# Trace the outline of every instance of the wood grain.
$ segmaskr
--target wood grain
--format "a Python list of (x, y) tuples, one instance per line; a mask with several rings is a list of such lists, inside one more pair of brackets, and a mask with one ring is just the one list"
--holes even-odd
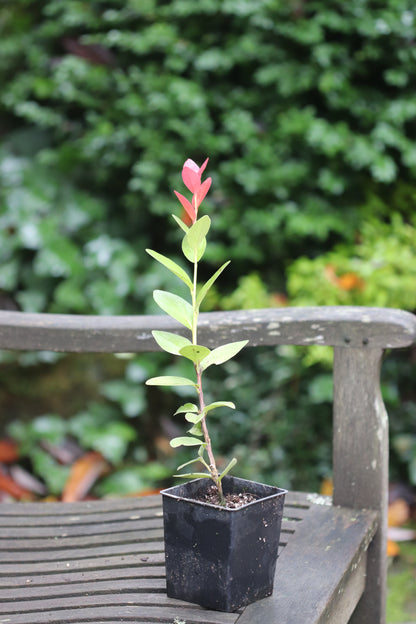
[[(416, 339), (416, 318), (406, 311), (389, 309), (339, 306), (310, 308), (285, 308), (228, 312), (216, 312), (200, 314), (199, 341), (209, 347), (233, 340), (249, 340), (250, 346), (284, 344), (307, 345), (313, 344), (334, 346), (396, 348), (411, 345)], [(151, 335), (151, 330), (165, 330), (187, 335), (188, 331), (168, 316), (96, 316), (40, 314), (5, 311), (0, 311), (0, 348), (23, 350), (45, 350), (75, 352), (139, 352), (160, 350)]]
[[(319, 621), (319, 611), (314, 606), (319, 593), (319, 608), (322, 612), (322, 602), (337, 610), (348, 593), (348, 605), (359, 598), (363, 585), (363, 571), (359, 565), (376, 526), (376, 514), (363, 512), (357, 513), (331, 506), (328, 498), (297, 493), (288, 493), (286, 501), (279, 558), (277, 563), (274, 595), (233, 614), (218, 613), (166, 597), (160, 496), (92, 502), (59, 504), (53, 503), (3, 504), (0, 509), (0, 622), (11, 624), (113, 623), (128, 622), (136, 624), (155, 623), (172, 624), (175, 617), (189, 624), (269, 624), (312, 624)], [(331, 583), (319, 583), (317, 579), (322, 572), (331, 573)], [(42, 521), (42, 536), (34, 536), (37, 521)], [(91, 536), (91, 527), (99, 527), (97, 535)], [(295, 582), (297, 590), (288, 592), (288, 586)], [(154, 520), (155, 528), (149, 528), (148, 520)], [(2, 531), (11, 529), (7, 539)], [(331, 621), (341, 624), (345, 621), (340, 619)], [(20, 528), (13, 535), (13, 527)]]

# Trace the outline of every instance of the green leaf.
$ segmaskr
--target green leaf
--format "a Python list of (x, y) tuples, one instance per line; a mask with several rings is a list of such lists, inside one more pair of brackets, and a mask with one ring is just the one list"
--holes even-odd
[(174, 448), (176, 448), (180, 446), (200, 446), (205, 444), (205, 443), (198, 439), (193, 437), (183, 436), (182, 437), (178, 437), (174, 438), (170, 441), (170, 445)]
[(189, 229), (186, 236), (188, 242), (191, 247), (198, 248), (201, 243), (206, 236), (209, 230), (211, 225), (211, 221), (209, 216), (205, 215), (197, 220)]
[(196, 302), (196, 306), (199, 307), (208, 292), (213, 284), (222, 272), (230, 263), (230, 261), (225, 262), (205, 284), (201, 288), (198, 294)]
[(234, 467), (237, 462), (237, 458), (233, 458), (222, 472), (220, 476), (220, 480)]
[(158, 306), (170, 316), (188, 328), (192, 330), (193, 311), (192, 306), (186, 301), (183, 298), (166, 291), (158, 290), (154, 290), (153, 295), (154, 299)]
[(189, 465), (195, 463), (200, 463), (200, 458), (198, 457), (199, 458), (195, 458), (177, 467), (177, 470), (180, 470)]
[(163, 255), (150, 249), (146, 249), (146, 252), (152, 257), (159, 262), (180, 279), (192, 290), (193, 286), (192, 282), (190, 278), (186, 272), (176, 263), (170, 259)]
[(201, 426), (199, 422), (197, 423), (195, 423), (188, 431), (189, 434), (193, 436), (202, 436), (203, 434)]
[(204, 238), (196, 249), (190, 246), (185, 236), (182, 242), (182, 250), (185, 256), (189, 261), (193, 263), (200, 260), (205, 252), (206, 246), (206, 239)]
[(160, 376), (151, 378), (146, 381), (146, 385), (163, 386), (192, 386), (196, 387), (198, 385), (191, 380), (183, 377), (169, 376)]
[(176, 215), (172, 214), (172, 216), (179, 226), (185, 233), (186, 235), (189, 230), (189, 227), (178, 217)]
[(247, 340), (225, 344), (215, 349), (202, 361), (201, 366), (201, 370), (204, 370), (213, 364), (219, 365), (227, 361), (233, 357), (250, 341)]
[(233, 402), (227, 401), (217, 401), (219, 402), (214, 402), (204, 407), (204, 412), (207, 413), (210, 411), (219, 407), (228, 407), (232, 409), (235, 409), (235, 405)]
[(186, 403), (178, 408), (174, 414), (175, 415), (182, 413), (191, 412), (198, 412), (199, 408), (194, 404), (190, 403)]
[(174, 477), (193, 478), (211, 478), (211, 475), (208, 473), (196, 472), (194, 473), (189, 473), (177, 474), (173, 475)]
[(151, 333), (158, 344), (163, 350), (167, 352), (175, 355), (179, 355), (180, 349), (188, 345), (192, 345), (191, 341), (187, 338), (180, 335), (169, 332), (155, 330)]
[(208, 233), (211, 223), (210, 219), (206, 214), (202, 218), (197, 220), (189, 229), (182, 242), (182, 250), (186, 258), (191, 262), (199, 261), (205, 252), (206, 244), (206, 234)]
[(196, 345), (186, 346), (180, 349), (179, 354), (185, 357), (193, 362), (194, 364), (199, 365), (201, 361), (205, 359), (211, 352), (207, 347)]
[(201, 413), (194, 414), (196, 413), (187, 412), (185, 415), (185, 419), (189, 422), (196, 424), (200, 422), (203, 418), (204, 417), (204, 413), (200, 414)]

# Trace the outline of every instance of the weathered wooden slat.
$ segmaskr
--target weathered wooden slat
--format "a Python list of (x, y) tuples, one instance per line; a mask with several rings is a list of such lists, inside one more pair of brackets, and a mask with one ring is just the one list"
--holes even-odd
[(324, 505), (315, 504), (311, 508), (307, 520), (300, 522), (295, 537), (283, 551), (276, 567), (275, 585), (273, 595), (257, 603), (247, 606), (237, 624), (250, 624), (263, 622), (281, 624), (346, 624), (359, 597), (363, 590), (365, 582), (365, 565), (360, 562), (366, 557), (366, 550), (377, 528), (377, 513), (362, 512)]
[[(412, 314), (399, 310), (341, 306), (328, 307), (271, 309), (229, 312), (215, 312), (201, 314), (199, 335), (201, 343), (211, 346), (234, 340), (248, 339), (251, 346), (285, 344), (309, 345), (314, 344), (337, 346), (390, 348), (408, 346), (416, 340), (416, 319)], [(5, 311), (0, 311), (0, 349), (45, 350), (76, 352), (138, 352), (159, 350), (150, 332), (155, 329), (186, 333), (183, 327), (167, 316), (128, 316), (118, 317), (39, 314)]]
[(110, 527), (112, 523), (116, 524), (133, 522), (147, 526), (150, 519), (153, 522), (161, 521), (162, 513), (160, 507), (154, 507), (150, 509), (137, 508), (134, 510), (114, 512), (110, 509), (105, 512), (85, 514), (77, 514), (71, 513), (55, 515), (31, 516), (32, 515), (8, 516), (2, 515), (0, 510), (0, 527), (25, 527), (42, 526), (49, 527), (58, 526), (62, 527), (67, 526), (84, 526), (102, 524), (104, 523)]
[(150, 496), (138, 497), (114, 498), (102, 500), (67, 503), (57, 502), (23, 502), (18, 504), (12, 503), (5, 503), (0, 505), (0, 517), (10, 516), (23, 517), (44, 516), (48, 517), (62, 515), (62, 516), (77, 515), (87, 516), (92, 514), (94, 515), (100, 513), (131, 512), (141, 511), (143, 516), (146, 513), (151, 513), (151, 508), (156, 508), (160, 512), (160, 496), (158, 494)]
[(157, 553), (163, 553), (163, 539), (156, 542), (147, 542), (135, 541), (133, 535), (130, 543), (90, 547), (86, 546), (82, 548), (70, 547), (65, 547), (61, 549), (26, 550), (0, 551), (1, 562), (2, 566), (7, 563), (24, 564), (32, 562), (70, 561), (75, 559), (80, 561), (84, 559), (90, 559), (94, 557), (101, 557), (105, 551), (106, 556), (134, 554), (141, 557)]
[[(376, 595), (381, 598), (376, 606), (371, 600), (362, 600), (358, 606), (351, 623), (372, 622), (385, 622), (385, 610), (387, 563), (386, 551), (387, 535), (388, 473), (388, 419), (381, 394), (379, 381), (382, 353), (380, 349), (353, 350), (335, 349), (334, 360), (334, 430), (333, 453), (334, 503), (355, 509), (366, 508), (378, 511), (382, 519), (378, 530), (369, 550), (366, 591), (371, 595)], [(354, 376), (354, 385), (341, 382)]]
[(165, 578), (165, 565), (146, 567), (127, 567), (113, 568), (89, 569), (87, 576), (84, 571), (81, 575), (78, 571), (67, 570), (55, 570), (46, 574), (33, 574), (13, 576), (8, 575), (4, 576), (0, 576), (0, 588), (20, 588), (28, 586), (39, 587), (39, 591), (43, 591), (43, 586), (75, 583), (82, 582), (90, 582), (100, 580), (126, 579), (135, 578), (139, 579), (144, 578), (154, 579), (155, 578)]
[(1, 563), (1, 569), (0, 576), (15, 575), (26, 575), (47, 574), (62, 571), (87, 571), (91, 569), (99, 569), (110, 568), (114, 569), (129, 566), (139, 568), (146, 568), (156, 565), (164, 565), (164, 552), (133, 555), (109, 556), (104, 555), (98, 558), (87, 558), (75, 560), (65, 558), (62, 560), (47, 562), (11, 563)]
[(167, 622), (172, 624), (174, 617), (181, 619), (190, 624), (234, 624), (239, 617), (238, 613), (227, 614), (213, 611), (200, 610), (194, 607), (186, 606), (178, 601), (175, 605), (163, 607), (135, 605), (99, 606), (79, 608), (75, 608), (62, 604), (60, 609), (48, 611), (39, 611), (28, 613), (6, 615), (0, 623), (15, 624), (80, 624), (84, 622), (95, 624), (107, 624), (109, 618), (118, 623), (125, 622), (136, 624), (141, 624), (150, 620), (154, 622)]
[(78, 608), (87, 607), (93, 607), (107, 605), (113, 606), (118, 605), (139, 605), (143, 607), (153, 606), (157, 605), (159, 607), (173, 606), (178, 603), (176, 600), (168, 597), (165, 592), (152, 593), (141, 591), (118, 591), (99, 593), (88, 591), (83, 592), (76, 594), (76, 602), (72, 600), (73, 596), (67, 597), (60, 596), (56, 598), (35, 598), (27, 599), (11, 602), (1, 604), (2, 614), (4, 615), (17, 613), (32, 612), (46, 610), (52, 611), (61, 609), (64, 604), (68, 605), (68, 600), (71, 600), (72, 605), (76, 604)]
[[(86, 593), (99, 595), (125, 592), (151, 592), (153, 593), (166, 591), (166, 583), (164, 578), (142, 578), (115, 579), (108, 580), (88, 581), (87, 586), (85, 582), (68, 582), (57, 584), (49, 584), (45, 583), (42, 587), (41, 591), (50, 598), (57, 598), (63, 596), (71, 596), (82, 595)], [(41, 599), (40, 588), (27, 583), (22, 579), (22, 584), (17, 587), (4, 589), (0, 589), (0, 614), (2, 611), (2, 603), (6, 602), (37, 599)], [(154, 600), (158, 600), (157, 596)]]
[[(140, 530), (151, 529), (155, 528), (156, 519), (149, 518), (138, 522), (133, 520), (127, 521), (120, 521), (114, 528), (111, 523), (108, 526), (107, 523), (78, 525), (54, 525), (54, 532), (57, 537), (92, 535), (111, 533), (112, 529), (118, 532), (130, 532), (140, 528)], [(9, 538), (48, 537), (51, 533), (51, 526), (42, 526), (38, 527), (34, 526), (27, 527), (17, 526), (16, 528), (10, 527), (2, 527), (1, 532), (3, 538)]]
[(142, 543), (146, 543), (150, 541), (158, 541), (163, 540), (163, 529), (161, 524), (159, 528), (154, 530), (148, 529), (145, 531), (132, 531), (120, 533), (116, 533), (112, 532), (107, 534), (92, 535), (67, 538), (69, 537), (31, 538), (33, 537), (15, 539), (11, 538), (6, 539), (0, 538), (0, 553), (18, 550), (34, 551), (39, 550), (54, 550), (66, 548), (72, 548), (93, 547), (102, 546), (104, 549), (107, 545), (126, 544), (130, 544), (133, 540)]

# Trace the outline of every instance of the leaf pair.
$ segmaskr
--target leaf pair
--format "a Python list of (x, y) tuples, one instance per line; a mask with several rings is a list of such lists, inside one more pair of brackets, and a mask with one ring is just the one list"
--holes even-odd
[(152, 333), (159, 346), (164, 350), (175, 355), (180, 355), (190, 360), (203, 371), (213, 364), (218, 365), (227, 361), (236, 355), (248, 342), (248, 340), (232, 342), (216, 348), (212, 351), (205, 346), (192, 344), (190, 340), (185, 337), (169, 332), (154, 330)]
[(211, 222), (210, 218), (205, 214), (203, 217), (199, 219), (189, 228), (184, 237), (182, 243), (182, 250), (186, 258), (192, 263), (199, 262), (205, 252), (206, 246), (206, 236), (210, 228)]
[(203, 371), (213, 364), (218, 365), (224, 363), (235, 356), (249, 341), (247, 340), (243, 340), (225, 344), (212, 350), (201, 362), (200, 365), (201, 371)]
[[(211, 222), (209, 217), (206, 215), (197, 221), (189, 228), (178, 219), (174, 217), (185, 232), (185, 235), (182, 242), (182, 250), (186, 258), (192, 263), (197, 262), (201, 259), (206, 247), (206, 236), (210, 228)], [(159, 262), (180, 279), (192, 290), (193, 286), (190, 278), (186, 272), (175, 262), (169, 258), (151, 249), (146, 249), (146, 252), (152, 257)]]
[[(205, 406), (203, 411), (201, 415), (199, 408), (196, 405), (191, 403), (187, 403), (179, 407), (176, 411), (174, 415), (177, 415), (183, 413), (185, 414), (185, 418), (188, 416), (196, 414), (198, 419), (212, 410), (221, 407), (228, 407), (235, 410), (235, 403), (228, 401), (217, 401)], [(186, 419), (190, 422), (197, 422), (194, 420)]]
[[(194, 472), (190, 473), (175, 474), (174, 477), (191, 478), (211, 478), (211, 473)], [(234, 467), (237, 462), (237, 458), (233, 458), (219, 476), (219, 480), (220, 482), (227, 473)], [(193, 463), (202, 461), (200, 457), (198, 457), (178, 467), (178, 471), (179, 470), (188, 465)], [(205, 466), (205, 462), (203, 462)]]

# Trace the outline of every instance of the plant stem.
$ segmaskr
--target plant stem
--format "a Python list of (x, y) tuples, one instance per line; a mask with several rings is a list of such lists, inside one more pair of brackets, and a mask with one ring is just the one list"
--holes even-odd
[[(221, 482), (217, 468), (215, 458), (212, 449), (212, 445), (206, 421), (206, 415), (204, 415), (201, 421), (201, 425), (209, 461), (209, 469), (211, 477), (218, 491), (220, 505), (225, 505), (225, 502)], [(193, 315), (192, 332), (192, 343), (197, 346), (197, 331), (199, 310), (196, 304), (197, 294), (197, 285), (198, 261), (195, 256), (194, 264), (192, 298)], [(199, 400), (199, 406), (200, 414), (204, 414), (205, 406), (202, 384), (202, 373), (199, 364), (195, 364), (195, 368), (197, 377), (197, 389)]]
[(198, 320), (199, 310), (196, 304), (197, 292), (197, 284), (198, 262), (196, 258), (195, 259), (194, 264), (193, 279), (192, 300), (193, 315), (192, 328), (192, 342), (195, 346), (197, 343), (197, 336)]
[[(222, 485), (216, 465), (214, 454), (213, 454), (211, 441), (206, 421), (206, 415), (204, 415), (201, 421), (201, 425), (206, 445), (206, 449), (209, 460), (209, 467), (211, 478), (217, 487), (220, 505), (225, 505), (224, 495), (223, 494)], [(196, 366), (198, 389), (200, 413), (203, 413), (205, 406), (202, 385), (202, 375), (199, 366)]]

